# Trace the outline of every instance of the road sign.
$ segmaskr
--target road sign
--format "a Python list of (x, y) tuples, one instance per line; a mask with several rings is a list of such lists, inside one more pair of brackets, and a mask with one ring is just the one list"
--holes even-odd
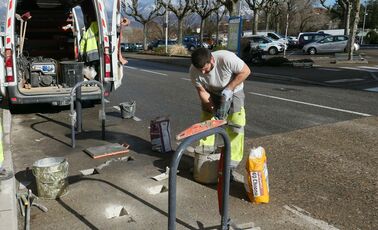
[(236, 53), (239, 57), (240, 55), (240, 43), (241, 37), (242, 21), (242, 17), (238, 16), (234, 16), (236, 17), (230, 17), (229, 21), (228, 32), (228, 38), (227, 49), (231, 51)]

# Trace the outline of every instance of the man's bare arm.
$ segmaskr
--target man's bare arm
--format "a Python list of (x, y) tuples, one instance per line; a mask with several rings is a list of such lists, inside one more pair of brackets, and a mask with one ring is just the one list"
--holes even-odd
[(212, 102), (210, 98), (210, 94), (207, 92), (203, 86), (196, 86), (197, 92), (200, 98), (202, 109), (202, 110), (210, 113), (214, 113), (213, 112), (214, 107)]
[(251, 72), (249, 67), (245, 64), (244, 65), (241, 71), (242, 72), (237, 73), (234, 78), (226, 87), (227, 88), (231, 90), (233, 90), (240, 84), (249, 76)]

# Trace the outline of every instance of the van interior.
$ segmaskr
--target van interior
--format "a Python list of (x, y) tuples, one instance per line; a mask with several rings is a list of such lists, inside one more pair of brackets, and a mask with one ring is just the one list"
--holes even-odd
[[(19, 89), (22, 93), (34, 93), (49, 90), (53, 91), (58, 88), (62, 89), (73, 87), (75, 83), (75, 76), (67, 76), (67, 68), (80, 69), (83, 64), (78, 62), (78, 44), (76, 37), (80, 32), (75, 29), (74, 23), (79, 23), (80, 28), (84, 28), (83, 17), (76, 17), (83, 22), (74, 22), (72, 11), (75, 6), (75, 13), (82, 14), (82, 7), (78, 4), (86, 4), (85, 9), (94, 9), (87, 6), (93, 1), (63, 0), (19, 0), (16, 7), (15, 24), (15, 36)], [(82, 70), (79, 74), (82, 76)]]

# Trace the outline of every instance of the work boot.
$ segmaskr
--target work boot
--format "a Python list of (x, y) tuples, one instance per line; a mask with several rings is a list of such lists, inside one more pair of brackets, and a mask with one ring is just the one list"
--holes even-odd
[(13, 173), (10, 171), (5, 170), (7, 169), (1, 168), (0, 171), (0, 181), (11, 179), (13, 177)]

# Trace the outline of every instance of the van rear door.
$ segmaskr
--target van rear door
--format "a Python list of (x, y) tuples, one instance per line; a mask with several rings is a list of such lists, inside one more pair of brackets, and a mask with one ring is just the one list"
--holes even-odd
[[(4, 55), (5, 49), (4, 51), (3, 41), (5, 37), (5, 33), (2, 31), (0, 31), (0, 52), (3, 54), (0, 54), (0, 85), (1, 85), (0, 89), (1, 93), (2, 96), (6, 96), (6, 91), (4, 83), (5, 83), (5, 76), (4, 59)], [(4, 25), (2, 23), (2, 21), (0, 25)], [(3, 29), (2, 27), (1, 30)]]
[(110, 38), (111, 55), (112, 65), (112, 72), (114, 87), (115, 90), (122, 84), (123, 72), (123, 66), (120, 62), (118, 56), (120, 40), (120, 33), (118, 33), (120, 26), (121, 16), (121, 12), (125, 12), (126, 8), (126, 4), (124, 0), (107, 0), (106, 3), (109, 7), (107, 12), (111, 18), (111, 25), (107, 28), (110, 28), (109, 34)]

